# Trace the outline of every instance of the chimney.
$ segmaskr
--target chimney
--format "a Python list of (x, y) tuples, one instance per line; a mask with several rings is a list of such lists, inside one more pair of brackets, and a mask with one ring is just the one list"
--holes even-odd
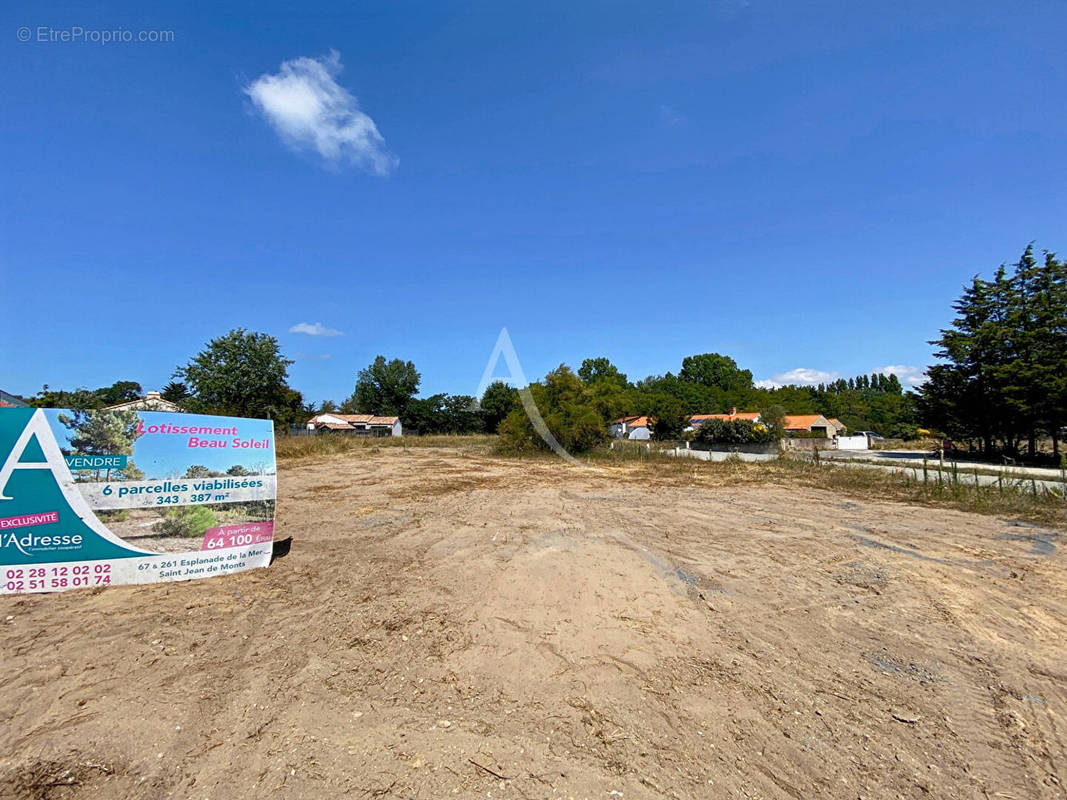
[(736, 406), (732, 406), (729, 412), (730, 416), (735, 416), (737, 413), (737, 408)]
[(161, 400), (161, 394), (157, 391), (150, 391), (146, 393), (145, 400)]

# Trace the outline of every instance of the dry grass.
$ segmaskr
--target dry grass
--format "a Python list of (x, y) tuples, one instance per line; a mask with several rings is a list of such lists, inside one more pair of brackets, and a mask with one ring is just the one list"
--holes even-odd
[(773, 461), (753, 463), (730, 460), (723, 462), (707, 462), (671, 457), (652, 452), (623, 448), (589, 460), (599, 466), (629, 466), (629, 476), (658, 485), (722, 486), (728, 484), (766, 484), (823, 488), (846, 497), (869, 500), (893, 500), (921, 506), (949, 508), (981, 514), (1025, 520), (1067, 530), (1067, 501), (1061, 494), (1039, 491), (1035, 494), (1027, 484), (1010, 484), (976, 487), (970, 483), (945, 481), (938, 483), (932, 474), (929, 483), (917, 481), (904, 474), (838, 463), (817, 465), (809, 461), (785, 457)]
[(1025, 520), (1067, 530), (1067, 504), (1062, 496), (1041, 492), (1035, 496), (1029, 489), (1006, 485), (1001, 489), (994, 485), (979, 487), (963, 483), (958, 484), (917, 481), (903, 474), (844, 465), (818, 465), (792, 459), (780, 459), (774, 462), (744, 465), (755, 479), (787, 485), (794, 484), (824, 488), (849, 497), (870, 500), (894, 500), (916, 505), (950, 508), (981, 514)]
[[(639, 444), (598, 450), (580, 459), (604, 472), (611, 480), (638, 482), (648, 486), (673, 486), (714, 487), (759, 484), (823, 488), (845, 497), (869, 500), (893, 500), (910, 504), (953, 509), (1032, 522), (1067, 531), (1067, 500), (1056, 494), (1041, 492), (1036, 495), (1026, 487), (1009, 485), (977, 487), (961, 482), (957, 484), (915, 481), (903, 474), (839, 464), (820, 464), (784, 457), (771, 462), (749, 463), (736, 460), (709, 462), (670, 457)], [(546, 469), (573, 470), (554, 454), (540, 451), (519, 456), (498, 454), (495, 436), (433, 436), (371, 439), (323, 435), (310, 437), (284, 437), (277, 442), (279, 460), (323, 459), (339, 455), (373, 456), (385, 449), (444, 448), (504, 462), (526, 462), (544, 478)]]
[(484, 435), (462, 436), (446, 435), (430, 436), (386, 437), (376, 438), (345, 435), (320, 434), (312, 436), (278, 436), (276, 443), (277, 458), (282, 461), (314, 459), (342, 454), (370, 456), (386, 448), (408, 449), (419, 448), (458, 448), (471, 453), (490, 453), (497, 437)]

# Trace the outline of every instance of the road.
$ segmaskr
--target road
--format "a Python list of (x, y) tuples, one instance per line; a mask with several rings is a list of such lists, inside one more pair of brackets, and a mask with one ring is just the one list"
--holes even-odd
[[(826, 458), (865, 461), (874, 464), (880, 464), (888, 466), (899, 466), (901, 461), (914, 461), (921, 462), (924, 456), (928, 458), (928, 463), (935, 469), (939, 459), (928, 451), (902, 450), (822, 450), (819, 457)], [(1032, 477), (1060, 483), (1064, 479), (1060, 469), (1052, 468), (1027, 467), (966, 460), (959, 461), (952, 459), (946, 454), (944, 463), (947, 470), (952, 470), (954, 466), (961, 472), (968, 472), (972, 474), (976, 468), (981, 472), (991, 472), (1013, 477)]]
[[(1067, 483), (1059, 470), (1041, 468), (1008, 466), (978, 462), (946, 460), (942, 472), (943, 480), (951, 480), (955, 473), (961, 482), (983, 486), (998, 484), (1021, 485), (1028, 489), (1033, 488), (1063, 491)], [(924, 480), (921, 451), (890, 451), (827, 450), (819, 451), (821, 460), (835, 462), (842, 465), (885, 470), (907, 474), (915, 480)], [(939, 461), (928, 454), (926, 479), (933, 481), (938, 479)]]

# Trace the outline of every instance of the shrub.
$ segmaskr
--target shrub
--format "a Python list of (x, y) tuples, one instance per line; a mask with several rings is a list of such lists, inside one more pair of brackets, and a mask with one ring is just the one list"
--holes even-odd
[(761, 424), (745, 420), (730, 420), (708, 419), (699, 426), (693, 437), (696, 442), (707, 444), (746, 444), (769, 443), (775, 440), (773, 431)]
[[(605, 441), (607, 434), (603, 421), (589, 400), (585, 386), (569, 368), (563, 366), (547, 375), (543, 382), (531, 384), (529, 388), (535, 405), (551, 433), (564, 449), (572, 454), (586, 452)], [(533, 425), (522, 406), (511, 411), (501, 424), (499, 430), (501, 451), (515, 454), (550, 449)]]
[(772, 404), (760, 412), (760, 420), (763, 425), (769, 429), (776, 438), (780, 438), (783, 434), (785, 421), (787, 414), (785, 407), (779, 404)]
[(216, 517), (210, 509), (202, 506), (181, 506), (170, 510), (165, 518), (154, 525), (154, 530), (162, 535), (169, 536), (192, 537), (202, 537), (205, 531), (216, 524)]

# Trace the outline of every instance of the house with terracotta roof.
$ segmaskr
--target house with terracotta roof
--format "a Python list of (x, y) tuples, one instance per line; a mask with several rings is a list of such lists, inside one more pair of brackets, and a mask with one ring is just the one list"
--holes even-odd
[(633, 440), (648, 440), (651, 436), (651, 429), (656, 419), (646, 416), (629, 416), (612, 421), (609, 425), (609, 434), (615, 438), (625, 438)]
[[(820, 414), (808, 414), (804, 415), (786, 415), (783, 419), (783, 427), (787, 435), (803, 432), (822, 434), (826, 439), (831, 439), (845, 430), (845, 426), (835, 419), (830, 420)], [(754, 424), (761, 422), (761, 416), (759, 412), (738, 412), (737, 407), (732, 407), (728, 414), (696, 414), (690, 416), (687, 431), (693, 431), (706, 421), (711, 419), (727, 421), (746, 421)]]
[(353, 414), (325, 413), (312, 418), (306, 423), (306, 427), (310, 430), (327, 433), (343, 433), (368, 436), (402, 436), (402, 424), (397, 416), (380, 416), (369, 414)]
[(805, 432), (820, 434), (827, 439), (832, 439), (837, 433), (837, 428), (832, 422), (822, 415), (818, 414), (807, 414), (803, 415), (786, 415), (783, 419), (783, 427), (787, 434)]

